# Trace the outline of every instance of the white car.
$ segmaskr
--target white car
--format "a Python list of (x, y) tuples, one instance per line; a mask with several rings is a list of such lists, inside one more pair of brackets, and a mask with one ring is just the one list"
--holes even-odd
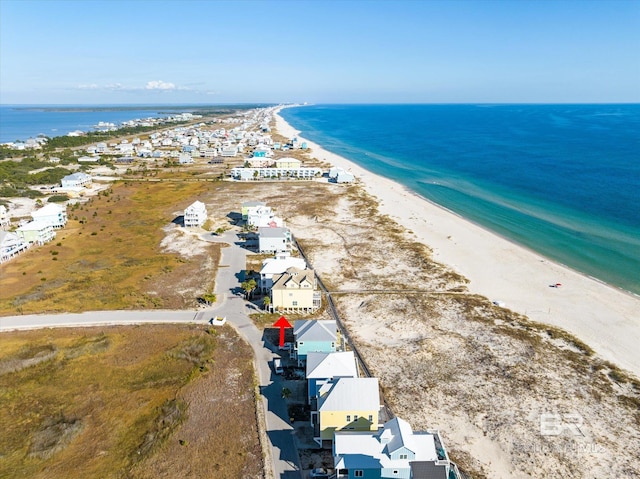
[(221, 318), (216, 316), (216, 317), (210, 319), (209, 322), (211, 325), (216, 326), (224, 326), (222, 325), (226, 324), (226, 317)]

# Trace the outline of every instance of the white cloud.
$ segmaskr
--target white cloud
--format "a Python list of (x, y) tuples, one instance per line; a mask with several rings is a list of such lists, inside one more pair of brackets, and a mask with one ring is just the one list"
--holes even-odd
[(90, 84), (81, 84), (76, 87), (79, 89), (84, 89), (93, 90), (101, 88), (96, 84), (94, 83)]
[(159, 80), (155, 81), (149, 81), (146, 85), (145, 89), (150, 90), (174, 90), (176, 89), (176, 85), (170, 82), (166, 82)]

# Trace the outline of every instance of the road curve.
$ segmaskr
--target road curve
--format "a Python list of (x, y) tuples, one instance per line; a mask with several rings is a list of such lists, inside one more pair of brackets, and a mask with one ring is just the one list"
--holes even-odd
[(28, 315), (0, 317), (0, 332), (6, 331), (36, 329), (54, 327), (85, 327), (123, 325), (154, 323), (201, 323), (205, 326), (213, 316), (222, 316), (227, 318), (227, 322), (250, 344), (254, 352), (254, 361), (264, 414), (274, 479), (302, 479), (298, 452), (293, 437), (294, 430), (288, 419), (287, 407), (281, 396), (282, 387), (279, 376), (272, 372), (270, 364), (274, 357), (278, 357), (277, 351), (273, 351), (263, 339), (263, 335), (247, 315), (255, 310), (255, 306), (245, 301), (241, 295), (242, 274), (246, 266), (246, 251), (240, 246), (236, 233), (228, 232), (221, 236), (202, 235), (201, 239), (206, 241), (226, 243), (227, 247), (223, 248), (221, 261), (216, 279), (216, 304), (211, 308), (196, 310), (94, 311), (79, 313)]

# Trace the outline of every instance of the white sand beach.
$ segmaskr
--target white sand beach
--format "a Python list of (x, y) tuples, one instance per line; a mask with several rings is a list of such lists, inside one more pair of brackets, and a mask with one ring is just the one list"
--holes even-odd
[[(640, 298), (607, 285), (545, 258), (537, 253), (515, 244), (415, 194), (399, 184), (370, 172), (338, 155), (332, 153), (305, 138), (313, 157), (351, 171), (371, 195), (380, 199), (380, 213), (386, 214), (413, 232), (416, 240), (425, 244), (433, 250), (434, 259), (452, 268), (470, 280), (469, 290), (487, 297), (491, 300), (504, 302), (505, 307), (527, 316), (532, 320), (562, 328), (589, 345), (599, 356), (640, 377)], [(275, 126), (284, 137), (300, 137), (298, 132), (277, 114)]]

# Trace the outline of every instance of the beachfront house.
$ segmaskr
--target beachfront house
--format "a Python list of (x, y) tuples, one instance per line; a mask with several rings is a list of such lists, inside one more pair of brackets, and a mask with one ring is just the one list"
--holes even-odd
[(257, 227), (258, 223), (264, 223), (263, 218), (271, 218), (274, 214), (271, 207), (267, 206), (263, 203), (259, 202), (256, 202), (257, 204), (246, 207), (246, 210), (243, 205), (243, 218), (245, 216), (244, 211), (246, 211), (246, 220), (247, 225)]
[(320, 352), (316, 351), (311, 351), (307, 353), (306, 366), (307, 392), (307, 403), (311, 404), (316, 401), (320, 390), (323, 385), (340, 377), (348, 377), (352, 378), (359, 377), (357, 365), (353, 351)]
[(451, 463), (438, 431), (414, 432), (409, 423), (400, 418), (395, 418), (387, 422), (379, 431), (336, 431), (333, 446), (334, 465), (338, 479), (362, 478), (448, 479), (452, 468), (458, 469)]
[(273, 284), (273, 277), (276, 275), (280, 275), (292, 267), (302, 270), (306, 269), (306, 262), (303, 258), (291, 257), (290, 252), (280, 252), (273, 257), (265, 259), (262, 263), (262, 267), (260, 271), (260, 279), (259, 288), (264, 293), (270, 291)]
[(350, 172), (347, 171), (340, 167), (332, 167), (329, 171), (329, 176), (330, 180), (332, 180), (337, 183), (354, 183), (355, 179), (354, 175)]
[(245, 222), (246, 221), (248, 220), (248, 216), (250, 209), (254, 209), (258, 207), (265, 207), (266, 203), (265, 202), (257, 201), (248, 201), (243, 203), (241, 209), (242, 218)]
[(336, 182), (340, 184), (347, 183), (352, 183), (356, 180), (355, 179), (354, 175), (350, 172), (348, 172), (343, 170), (337, 173)]
[(40, 220), (36, 221), (32, 221), (19, 227), (16, 231), (17, 234), (21, 239), (30, 244), (34, 244), (42, 245), (52, 240), (55, 236), (55, 232), (52, 225), (48, 222)]
[(286, 252), (291, 250), (291, 233), (287, 228), (277, 227), (258, 227), (258, 249), (260, 253), (273, 253)]
[(329, 441), (333, 442), (335, 434), (340, 431), (353, 431), (374, 432), (378, 431), (379, 412), (381, 408), (379, 393), (379, 384), (377, 378), (338, 378), (325, 384), (319, 390), (317, 402), (317, 410), (311, 412), (311, 424), (314, 430), (314, 440), (323, 447)]
[(315, 274), (313, 270), (306, 269), (302, 270), (292, 267), (281, 274), (272, 276), (273, 283), (271, 287), (271, 309), (286, 312), (313, 312), (320, 308), (321, 302), (321, 298), (320, 293), (315, 290), (316, 286)]
[(339, 343), (337, 325), (335, 320), (296, 320), (294, 323), (293, 335), (294, 333), (294, 342), (292, 354), (297, 359), (299, 367), (306, 363), (308, 353), (313, 352), (323, 352), (328, 353), (335, 352)]
[(92, 177), (84, 172), (77, 172), (66, 176), (61, 179), (61, 188), (68, 188), (83, 187), (89, 185), (92, 181)]
[(49, 203), (41, 208), (32, 212), (31, 215), (34, 221), (39, 221), (48, 222), (55, 229), (63, 228), (67, 222), (67, 218), (66, 207), (53, 203)]
[(193, 203), (184, 210), (184, 227), (199, 227), (203, 226), (207, 219), (207, 212), (205, 204), (199, 201), (196, 201)]
[(0, 263), (5, 262), (29, 248), (29, 243), (25, 242), (19, 235), (13, 232), (4, 231), (0, 231)]

